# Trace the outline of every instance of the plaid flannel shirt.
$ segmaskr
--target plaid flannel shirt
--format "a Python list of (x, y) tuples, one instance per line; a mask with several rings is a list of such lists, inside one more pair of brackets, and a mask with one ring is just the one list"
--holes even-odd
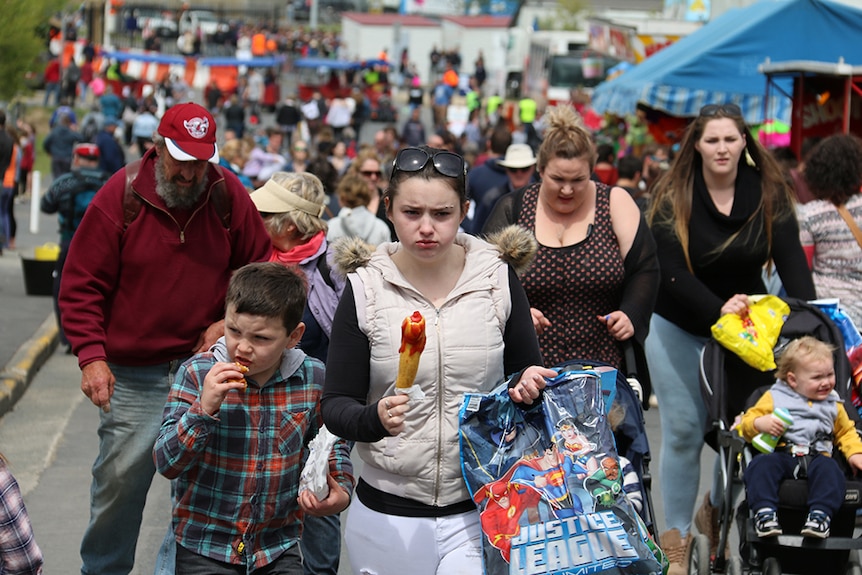
[(35, 541), (30, 521), (25, 506), (24, 501), (17, 482), (9, 470), (4, 460), (0, 457), (0, 574), (17, 575), (37, 575), (42, 573), (43, 556)]
[[(228, 393), (218, 413), (212, 418), (201, 409), (199, 397), (205, 376), (219, 358), (210, 352), (193, 357), (181, 367), (169, 395), (158, 440), (154, 449), (155, 462), (160, 474), (175, 480), (173, 523), (178, 543), (188, 550), (226, 563), (245, 564), (254, 569), (268, 565), (299, 540), (301, 531), (302, 513), (297, 501), (300, 474), (307, 455), (307, 444), (314, 438), (322, 424), (319, 402), (324, 378), (324, 364), (298, 350), (286, 350), (281, 367), (262, 388), (251, 385), (244, 391)], [(339, 440), (330, 457), (330, 474), (352, 495), (354, 480), (346, 442)]]

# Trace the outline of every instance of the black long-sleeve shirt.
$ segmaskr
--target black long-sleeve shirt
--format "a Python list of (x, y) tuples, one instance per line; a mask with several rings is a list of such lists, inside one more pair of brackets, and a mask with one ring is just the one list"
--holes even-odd
[[(670, 224), (653, 224), (652, 231), (656, 242), (661, 272), (661, 283), (655, 312), (691, 334), (709, 337), (711, 325), (719, 319), (721, 306), (735, 294), (755, 294), (766, 293), (761, 271), (770, 256), (789, 296), (802, 299), (816, 298), (812, 277), (800, 243), (798, 225), (793, 210), (787, 206), (776, 206), (776, 212), (784, 214), (772, 220), (772, 250), (770, 255), (762, 211), (758, 213), (762, 191), (758, 173), (751, 168), (740, 167), (731, 213), (725, 216), (714, 206), (701, 172), (696, 172), (689, 228), (689, 254), (694, 273), (689, 272), (681, 244)], [(660, 213), (655, 222), (663, 222), (665, 214)]]

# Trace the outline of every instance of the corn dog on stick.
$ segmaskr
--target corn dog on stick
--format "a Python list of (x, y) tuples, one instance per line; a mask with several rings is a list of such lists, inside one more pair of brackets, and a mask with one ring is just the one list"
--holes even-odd
[[(246, 373), (250, 370), (248, 367), (238, 362), (234, 362), (234, 364), (241, 373)], [(246, 389), (248, 385), (244, 377), (240, 380), (230, 380), (231, 382), (234, 381), (242, 381), (242, 383), (244, 383)]]
[(425, 320), (419, 311), (415, 311), (411, 316), (405, 318), (402, 322), (402, 333), (399, 362), (399, 368), (396, 380), (396, 388), (404, 389), (412, 387), (415, 380), (418, 369), (420, 355), (426, 344), (425, 325)]

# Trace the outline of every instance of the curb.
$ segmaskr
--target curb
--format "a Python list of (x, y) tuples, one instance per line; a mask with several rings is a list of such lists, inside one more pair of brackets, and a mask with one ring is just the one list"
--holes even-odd
[(38, 371), (47, 361), (57, 347), (59, 340), (59, 332), (53, 313), (46, 319), (32, 337), (21, 345), (9, 362), (0, 373), (0, 417), (12, 410), (17, 402), (26, 391)]

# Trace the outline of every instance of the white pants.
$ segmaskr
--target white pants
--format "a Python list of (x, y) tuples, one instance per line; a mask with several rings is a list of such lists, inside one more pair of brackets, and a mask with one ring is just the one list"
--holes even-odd
[(406, 517), (383, 514), (368, 508), (355, 497), (348, 510), (345, 531), (345, 538), (353, 575), (402, 575), (406, 572), (416, 575), (483, 575), (481, 543), (481, 530), (478, 511), (437, 518)]

